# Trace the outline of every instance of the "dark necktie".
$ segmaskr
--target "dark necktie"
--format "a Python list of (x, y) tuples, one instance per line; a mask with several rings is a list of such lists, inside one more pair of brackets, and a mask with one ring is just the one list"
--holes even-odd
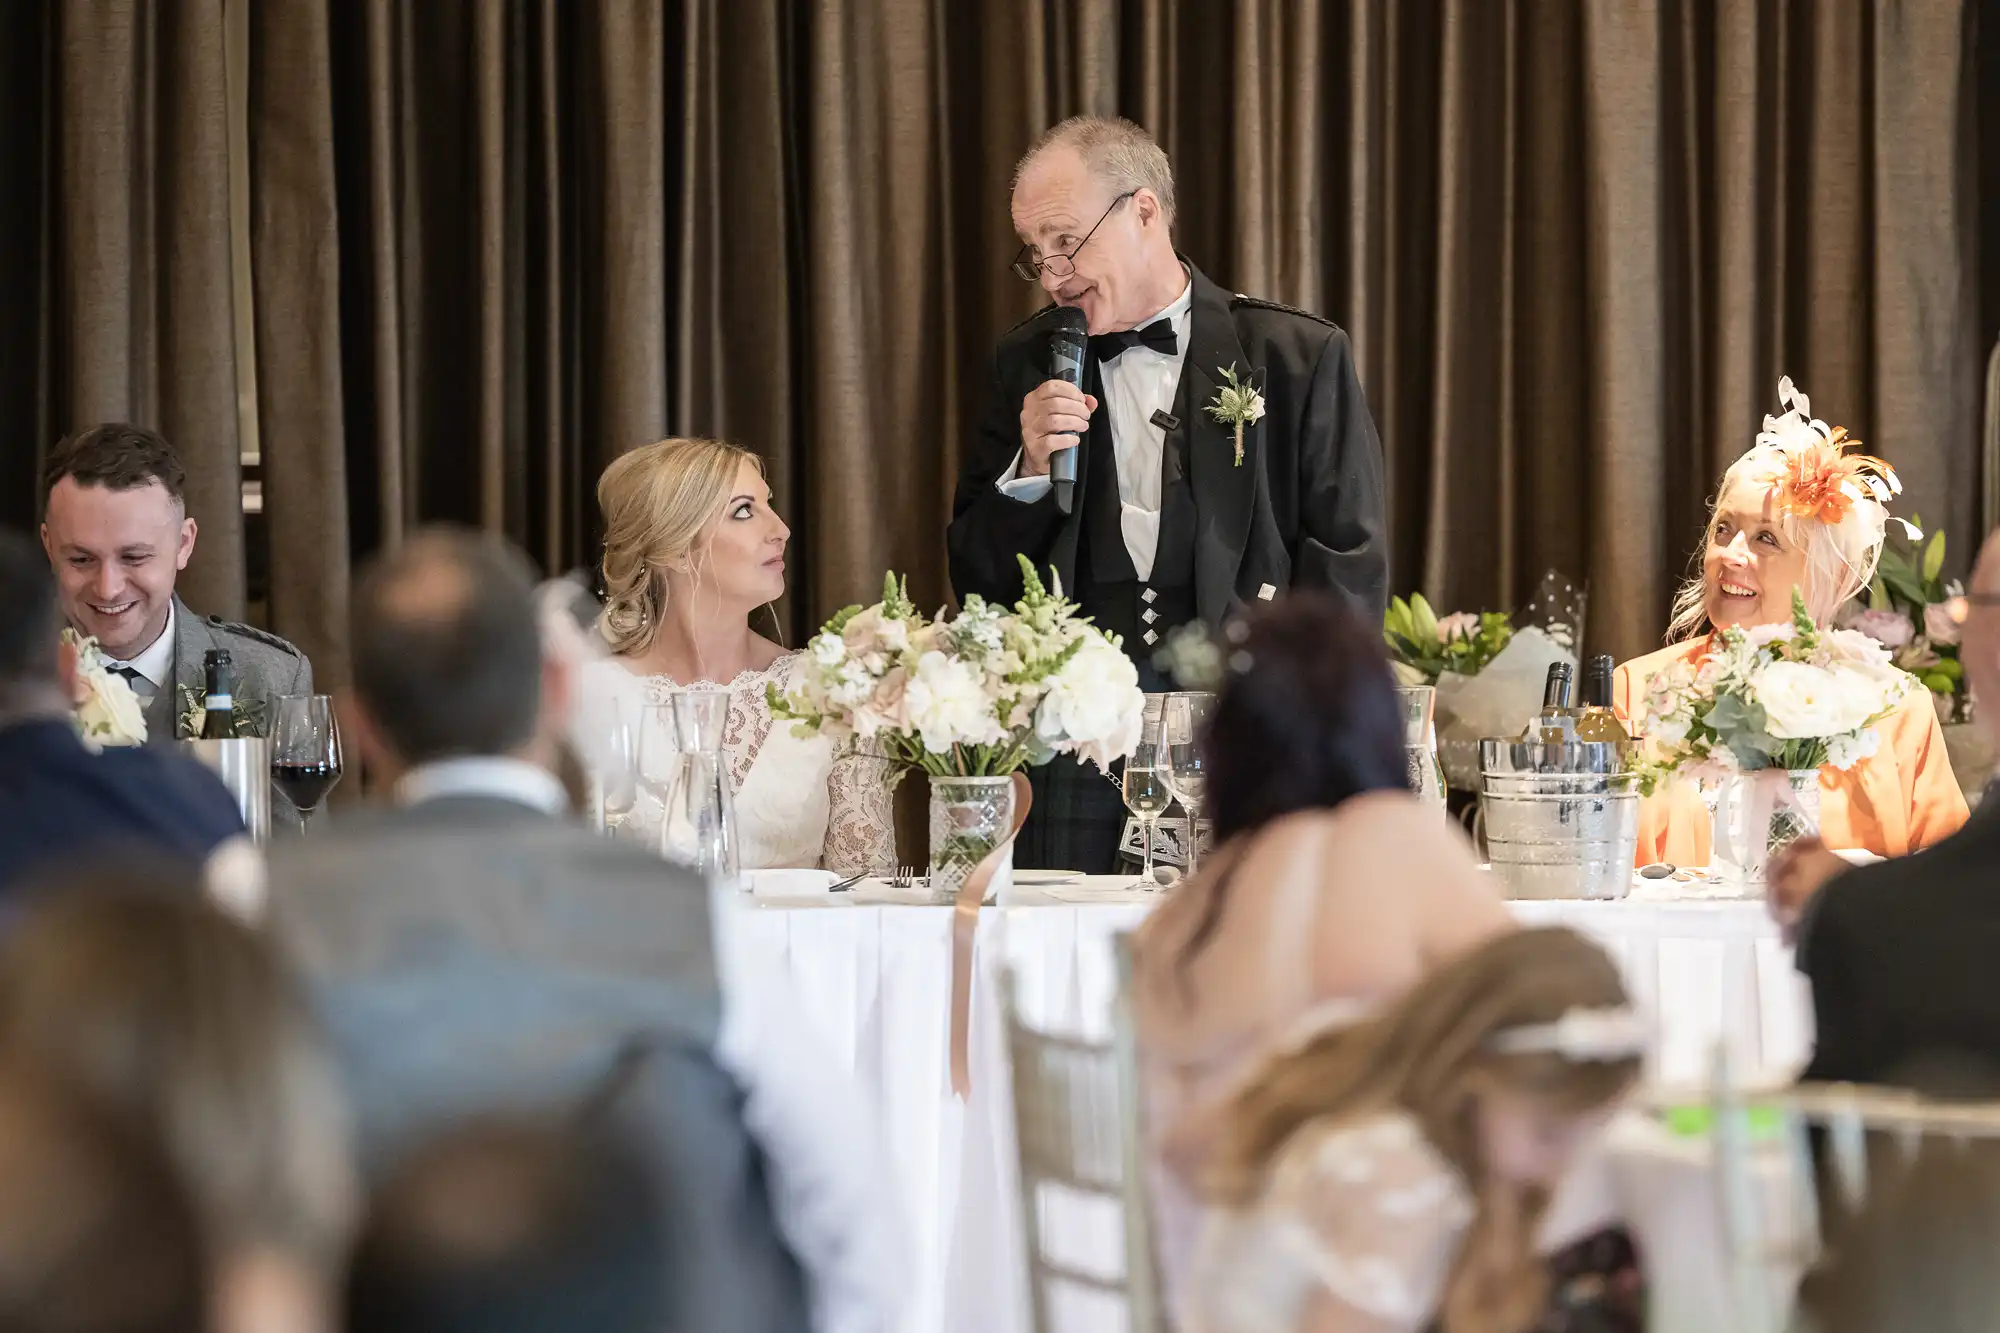
[(151, 699), (158, 690), (152, 682), (135, 668), (128, 665), (109, 666), (110, 671), (126, 679), (131, 686), (136, 696), (142, 700)]
[(1170, 319), (1162, 318), (1140, 329), (1115, 331), (1091, 337), (1089, 341), (1094, 355), (1100, 364), (1109, 363), (1129, 348), (1142, 345), (1168, 356), (1174, 355), (1179, 347), (1173, 323)]

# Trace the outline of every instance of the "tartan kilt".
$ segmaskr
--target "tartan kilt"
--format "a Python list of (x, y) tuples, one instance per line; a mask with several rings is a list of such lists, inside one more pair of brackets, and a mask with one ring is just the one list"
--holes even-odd
[(1126, 814), (1121, 788), (1094, 766), (1060, 754), (1046, 764), (1028, 768), (1034, 798), (1029, 817), (1016, 842), (1014, 864), (1023, 869), (1073, 870), (1089, 874), (1111, 874), (1120, 871), (1119, 846)]

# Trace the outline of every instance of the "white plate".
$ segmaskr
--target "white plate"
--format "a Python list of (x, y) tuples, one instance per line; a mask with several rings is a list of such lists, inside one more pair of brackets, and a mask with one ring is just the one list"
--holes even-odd
[(814, 869), (765, 869), (747, 872), (752, 896), (760, 898), (803, 898), (827, 895), (831, 885), (838, 882), (841, 877), (829, 871)]
[(1013, 884), (1024, 886), (1040, 886), (1066, 884), (1085, 878), (1082, 872), (1063, 870), (1031, 869), (1015, 869), (1012, 873)]

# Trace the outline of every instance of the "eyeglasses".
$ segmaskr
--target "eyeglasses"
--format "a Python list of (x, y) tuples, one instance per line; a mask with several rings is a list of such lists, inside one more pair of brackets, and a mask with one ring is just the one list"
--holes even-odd
[(1094, 233), (1118, 206), (1136, 194), (1134, 189), (1118, 196), (1074, 249), (1065, 254), (1052, 255), (1045, 258), (1036, 258), (1032, 244), (1024, 245), (1011, 265), (1012, 272), (1027, 282), (1038, 282), (1044, 270), (1062, 279), (1074, 273), (1074, 258), (1088, 242)]
[(1949, 619), (1956, 625), (1965, 624), (1974, 606), (2000, 606), (2000, 592), (1964, 594), (1947, 599), (1941, 603)]

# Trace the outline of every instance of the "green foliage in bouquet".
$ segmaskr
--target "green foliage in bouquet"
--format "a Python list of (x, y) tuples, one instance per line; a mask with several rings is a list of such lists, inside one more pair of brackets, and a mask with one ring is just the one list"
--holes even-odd
[(1511, 616), (1504, 612), (1460, 613), (1440, 619), (1423, 596), (1416, 593), (1407, 601), (1394, 597), (1384, 618), (1384, 639), (1395, 661), (1423, 677), (1423, 683), (1434, 685), (1443, 672), (1474, 677), (1509, 645), (1514, 633)]
[[(1875, 577), (1866, 593), (1866, 610), (1850, 618), (1850, 624), (1889, 646), (1896, 664), (1916, 676), (1939, 699), (1941, 715), (1952, 721), (1971, 721), (1971, 701), (1960, 660), (1957, 628), (1945, 614), (1941, 604), (1960, 594), (1960, 586), (1941, 577), (1947, 550), (1945, 532), (1939, 528), (1922, 544), (1899, 532), (1885, 542)], [(1907, 624), (1907, 631), (1898, 626), (1894, 617)], [(1921, 530), (1921, 520), (1913, 517), (1912, 523)]]

